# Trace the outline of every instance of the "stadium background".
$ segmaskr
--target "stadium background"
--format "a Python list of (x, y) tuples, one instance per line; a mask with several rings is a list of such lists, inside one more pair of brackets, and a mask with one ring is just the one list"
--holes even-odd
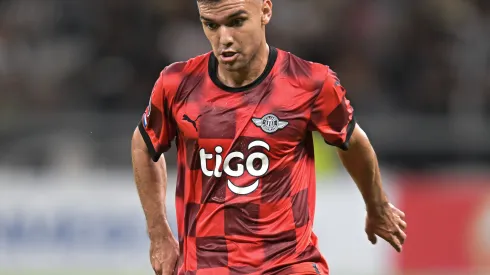
[[(371, 138), (381, 163), (384, 182), (393, 201), (408, 214), (408, 238), (402, 254), (396, 256), (386, 244), (371, 246), (363, 233), (364, 212), (362, 200), (353, 183), (339, 164), (333, 150), (317, 139), (318, 197), (315, 231), (320, 237), (322, 249), (335, 275), (490, 274), (490, 1), (484, 0), (281, 0), (275, 2), (273, 19), (268, 29), (269, 43), (306, 59), (328, 64), (338, 73), (352, 100), (359, 121)], [(168, 64), (208, 51), (210, 47), (201, 31), (194, 1), (142, 0), (0, 0), (0, 275), (115, 274), (150, 275), (144, 220), (132, 179), (130, 160), (130, 137), (147, 103), (151, 88), (161, 69)], [(175, 151), (168, 152), (170, 206), (175, 180)], [(169, 215), (174, 228), (174, 210), (169, 206)]]

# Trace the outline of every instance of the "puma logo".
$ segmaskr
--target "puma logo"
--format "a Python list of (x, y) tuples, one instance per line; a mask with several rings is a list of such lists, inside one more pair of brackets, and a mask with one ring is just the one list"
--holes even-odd
[(192, 124), (196, 131), (197, 133), (198, 129), (197, 131), (197, 127), (196, 123), (200, 116), (201, 118), (201, 115), (200, 115), (194, 120), (191, 119), (188, 115), (184, 114), (183, 116), (183, 120), (188, 122)]

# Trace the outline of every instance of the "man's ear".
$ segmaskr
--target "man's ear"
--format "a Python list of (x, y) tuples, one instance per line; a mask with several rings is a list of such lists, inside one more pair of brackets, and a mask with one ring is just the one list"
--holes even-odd
[(263, 1), (262, 6), (262, 18), (261, 20), (263, 25), (267, 25), (270, 22), (272, 14), (272, 1), (270, 0), (261, 0)]

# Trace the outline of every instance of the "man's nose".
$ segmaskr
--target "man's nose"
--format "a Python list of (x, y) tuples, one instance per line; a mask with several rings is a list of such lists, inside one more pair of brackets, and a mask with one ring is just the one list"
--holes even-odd
[(233, 35), (233, 29), (225, 26), (222, 26), (219, 31), (220, 31), (220, 44), (224, 46), (226, 48), (230, 47), (233, 43), (234, 42)]

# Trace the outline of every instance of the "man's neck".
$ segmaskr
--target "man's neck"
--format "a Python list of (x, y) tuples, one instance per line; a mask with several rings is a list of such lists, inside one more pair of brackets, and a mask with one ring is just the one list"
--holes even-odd
[(218, 64), (218, 77), (222, 83), (229, 87), (240, 87), (245, 86), (251, 83), (257, 79), (261, 75), (265, 68), (268, 62), (269, 53), (270, 49), (266, 42), (264, 43), (256, 54), (252, 59), (248, 66), (238, 71), (228, 71)]

